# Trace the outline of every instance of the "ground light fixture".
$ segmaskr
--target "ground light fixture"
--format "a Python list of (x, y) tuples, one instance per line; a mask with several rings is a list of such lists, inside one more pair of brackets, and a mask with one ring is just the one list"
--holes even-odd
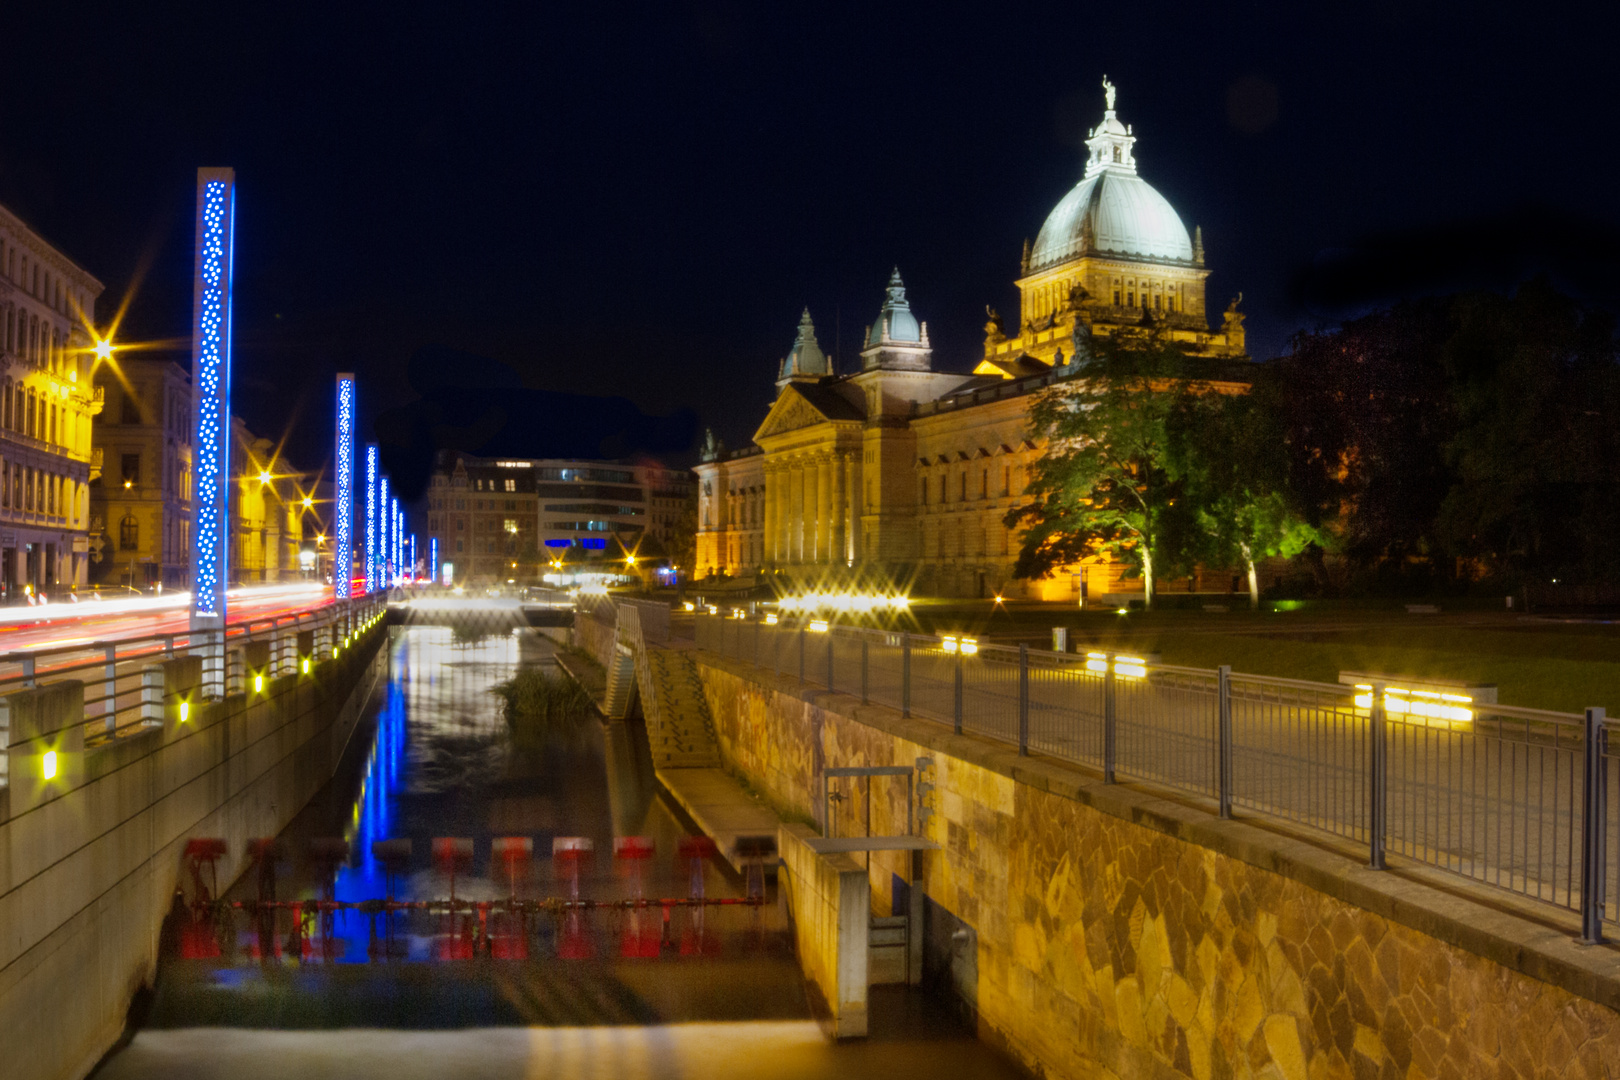
[[(1406, 716), (1419, 719), (1425, 726), (1447, 729), (1467, 729), (1474, 719), (1471, 696), (1437, 691), (1417, 690), (1394, 686), (1385, 686), (1383, 702), (1386, 714)], [(1373, 685), (1357, 683), (1354, 704), (1359, 709), (1371, 710), (1373, 701)]]
[(942, 640), (942, 650), (947, 653), (966, 655), (976, 655), (979, 647), (976, 639), (968, 637), (944, 636)]
[(263, 683), (264, 677), (261, 673), (254, 676), (254, 682), (253, 687), (256, 694), (263, 694)]
[[(1131, 678), (1142, 678), (1146, 676), (1146, 658), (1120, 655), (1114, 657), (1113, 670), (1116, 675)], [(1099, 674), (1106, 674), (1109, 666), (1107, 653), (1098, 652), (1088, 652), (1085, 664), (1086, 670)]]
[(48, 781), (54, 779), (57, 775), (58, 768), (57, 761), (57, 751), (49, 750), (42, 755), (42, 773), (43, 779)]
[(188, 721), (189, 709), (189, 702), (183, 701), (179, 703), (179, 722), (183, 724)]

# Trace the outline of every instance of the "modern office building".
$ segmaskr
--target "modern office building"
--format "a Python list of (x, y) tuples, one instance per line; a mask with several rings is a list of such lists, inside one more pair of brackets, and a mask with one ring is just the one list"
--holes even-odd
[(441, 452), (429, 485), (427, 540), (436, 540), (439, 564), (450, 564), (453, 581), (476, 584), (530, 581), (565, 568), (626, 569), (628, 556), (644, 557), (648, 564), (666, 560), (678, 537), (692, 482), (690, 473), (649, 461), (624, 462), (546, 459), (485, 459), (454, 452)]

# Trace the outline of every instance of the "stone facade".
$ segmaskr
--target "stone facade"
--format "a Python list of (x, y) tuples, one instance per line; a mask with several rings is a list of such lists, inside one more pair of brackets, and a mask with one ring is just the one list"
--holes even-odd
[(144, 588), (160, 583), (171, 588), (185, 588), (190, 555), (191, 425), (191, 389), (188, 371), (174, 360), (130, 355), (119, 359), (116, 373), (110, 364), (96, 369), (95, 384), (108, 406), (94, 429), (94, 447), (105, 466), (90, 488), (92, 575), (95, 581)]
[[(820, 770), (833, 766), (903, 764), (931, 756), (937, 793), (924, 831), (943, 848), (922, 858), (921, 871), (935, 919), (951, 915), (976, 933), (976, 982), (965, 988), (985, 1029), (1027, 1065), (1051, 1077), (1339, 1080), (1493, 1077), (1615, 1080), (1620, 1071), (1620, 949), (1576, 949), (1569, 935), (1394, 874), (1362, 872), (1352, 857), (1118, 785), (1103, 785), (1074, 770), (840, 696), (819, 693), (703, 653), (699, 665), (725, 763), (788, 813), (818, 814)], [(864, 798), (850, 798), (842, 833), (905, 831), (905, 787), (874, 787), (872, 821), (862, 821)], [(873, 913), (890, 911), (899, 855), (873, 856)]]
[(104, 286), (4, 207), (0, 207), (0, 601), (29, 589), (38, 592), (86, 584), (89, 555), (89, 485), (99, 472), (91, 437), (92, 418), (102, 410), (103, 396), (91, 379), (99, 353), (86, 328), (94, 326), (94, 306)]
[[(824, 355), (806, 310), (790, 352), (778, 367), (778, 396), (746, 449), (728, 454), (711, 445), (697, 471), (701, 485), (697, 576), (751, 577), (767, 572), (821, 589), (878, 578), (920, 593), (960, 597), (1026, 596), (1058, 601), (1142, 591), (1142, 583), (1106, 556), (1096, 556), (1036, 583), (1016, 580), (1011, 573), (1022, 537), (1004, 524), (1007, 512), (1023, 503), (1031, 464), (1045, 449), (1027, 425), (1030, 402), (1045, 387), (1081, 376), (1092, 340), (1147, 329), (1210, 362), (1210, 385), (1230, 393), (1243, 389), (1226, 370), (1246, 357), (1242, 321), (1234, 300), (1217, 331), (1205, 319), (1203, 239), (1190, 235), (1170, 205), (1136, 174), (1131, 135), (1110, 106), (1092, 140), (1084, 177), (1047, 217), (1032, 257), (1027, 246), (1017, 286), (1022, 297), (1019, 324), (1010, 328), (989, 308), (982, 356), (970, 372), (936, 371), (927, 324), (915, 316), (898, 268), (891, 274), (877, 319), (865, 332), (857, 364)], [(1209, 584), (1228, 592), (1231, 577), (1217, 574)]]

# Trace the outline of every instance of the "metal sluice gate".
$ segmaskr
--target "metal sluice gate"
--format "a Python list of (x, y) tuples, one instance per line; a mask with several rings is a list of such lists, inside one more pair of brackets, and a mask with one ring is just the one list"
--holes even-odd
[(188, 901), (178, 888), (166, 924), (166, 950), (181, 959), (228, 961), (238, 955), (259, 962), (336, 962), (347, 959), (348, 941), (337, 933), (338, 920), (353, 914), (368, 920), (367, 962), (409, 960), (408, 935), (397, 924), (414, 916), (435, 917), (430, 939), (429, 959), (541, 959), (548, 928), (557, 959), (582, 960), (597, 957), (605, 929), (587, 919), (593, 913), (619, 914), (616, 955), (628, 959), (721, 954), (721, 938), (705, 917), (710, 908), (753, 908), (754, 937), (762, 943), (765, 929), (756, 915), (765, 902), (765, 866), (775, 855), (774, 837), (745, 838), (737, 845), (745, 867), (745, 896), (706, 896), (703, 865), (717, 853), (712, 839), (693, 835), (680, 840), (675, 860), (690, 875), (687, 897), (645, 896), (645, 869), (657, 854), (652, 838), (622, 837), (614, 839), (614, 862), (629, 885), (631, 895), (613, 900), (581, 896), (581, 885), (594, 859), (594, 842), (587, 838), (559, 837), (552, 842), (554, 873), (567, 895), (521, 898), (519, 884), (530, 879), (534, 842), (528, 837), (496, 837), (491, 844), (491, 879), (500, 868), (509, 894), (499, 899), (471, 899), (456, 896), (456, 879), (471, 870), (475, 856), (471, 838), (435, 838), (432, 842), (433, 867), (450, 879), (447, 898), (400, 899), (395, 886), (408, 873), (414, 847), (408, 838), (373, 842), (371, 854), (385, 874), (385, 897), (343, 901), (334, 897), (338, 868), (347, 863), (351, 846), (343, 839), (316, 839), (307, 843), (307, 861), (320, 874), (320, 898), (278, 899), (276, 865), (287, 856), (283, 843), (272, 839), (250, 841), (249, 849), (257, 879), (257, 899), (217, 899), (217, 864), (228, 852), (221, 839), (192, 839), (185, 847), (185, 864), (192, 895)]

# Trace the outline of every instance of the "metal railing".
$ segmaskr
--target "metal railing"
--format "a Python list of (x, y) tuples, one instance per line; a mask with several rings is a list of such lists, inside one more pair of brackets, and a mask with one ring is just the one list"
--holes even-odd
[(889, 631), (701, 615), (695, 621), (696, 645), (762, 668), (1015, 746), (1021, 754), (1038, 753), (1096, 769), (1108, 783), (1124, 778), (1160, 785), (1208, 803), (1222, 818), (1243, 811), (1322, 831), (1366, 847), (1369, 866), (1382, 870), (1391, 854), (1579, 913), (1584, 941), (1601, 940), (1603, 923), (1620, 924), (1620, 742), (1601, 708), (1579, 715), (1480, 703), (1437, 709), (1434, 715), (1389, 711), (1382, 683), (1371, 689), (1168, 665), (1109, 651), (1072, 654)]
[[(270, 678), (299, 672), (306, 661), (311, 664), (336, 656), (360, 633), (383, 616), (384, 600), (380, 594), (331, 603), (309, 611), (240, 621), (221, 631), (184, 631), (103, 641), (73, 636), (56, 645), (0, 654), (0, 694), (74, 678), (83, 682), (87, 749), (144, 731), (162, 703), (153, 701), (153, 690), (146, 668), (164, 660), (191, 655), (203, 657), (203, 681), (198, 694), (203, 701), (246, 690), (251, 674)], [(268, 645), (265, 668), (249, 673), (242, 664), (242, 645), (261, 641)], [(3, 769), (5, 754), (0, 749), (0, 786), (8, 781)]]

